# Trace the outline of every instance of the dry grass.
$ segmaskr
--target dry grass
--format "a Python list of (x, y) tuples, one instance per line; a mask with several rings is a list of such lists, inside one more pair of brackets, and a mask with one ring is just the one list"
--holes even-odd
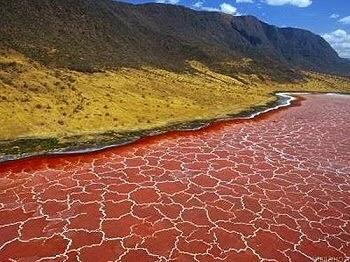
[(123, 68), (117, 71), (89, 74), (84, 74), (71, 71), (49, 69), (31, 61), (16, 53), (0, 54), (0, 140), (14, 140), (19, 138), (52, 137), (65, 138), (77, 135), (84, 135), (88, 138), (100, 133), (112, 131), (140, 130), (165, 126), (170, 124), (198, 119), (208, 119), (240, 112), (256, 105), (262, 105), (276, 99), (271, 94), (276, 91), (307, 91), (350, 92), (350, 83), (348, 79), (308, 73), (308, 82), (296, 84), (277, 85), (271, 82), (262, 82), (254, 75), (241, 75), (235, 78), (213, 72), (197, 62), (190, 62), (192, 66), (196, 70), (196, 74), (182, 74), (151, 68), (144, 68), (140, 70)]

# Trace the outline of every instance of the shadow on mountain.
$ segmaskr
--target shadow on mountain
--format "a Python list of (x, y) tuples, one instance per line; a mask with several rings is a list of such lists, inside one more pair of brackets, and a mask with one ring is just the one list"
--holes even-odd
[(187, 61), (196, 60), (208, 65), (211, 70), (233, 76), (238, 73), (253, 74), (262, 79), (266, 78), (279, 82), (291, 82), (303, 80), (303, 75), (300, 70), (307, 70), (333, 74), (350, 75), (350, 63), (340, 57), (323, 38), (305, 30), (289, 28), (279, 28), (262, 22), (251, 16), (234, 16), (213, 12), (201, 12), (174, 5), (154, 4), (135, 5), (105, 0), (2, 0), (0, 4), (0, 37), (2, 50), (13, 49), (22, 53), (34, 60), (52, 68), (64, 68), (84, 72), (93, 72), (124, 67), (138, 68), (147, 66), (175, 71), (190, 71)]

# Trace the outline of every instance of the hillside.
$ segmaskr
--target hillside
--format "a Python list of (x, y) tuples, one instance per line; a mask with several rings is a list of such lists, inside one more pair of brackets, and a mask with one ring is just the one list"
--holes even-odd
[(350, 92), (350, 81), (348, 77), (328, 74), (349, 75), (349, 62), (338, 57), (337, 53), (320, 37), (305, 30), (275, 27), (262, 22), (251, 16), (236, 17), (214, 12), (199, 12), (183, 7), (160, 4), (133, 5), (105, 0), (1, 0), (0, 8), (0, 160), (21, 153), (45, 152), (57, 148), (73, 148), (97, 146), (102, 144), (121, 143), (151, 131), (236, 115), (256, 107), (269, 105), (276, 100), (274, 93), (279, 91)]
[[(186, 61), (191, 60), (200, 61), (216, 71), (231, 75), (240, 72), (267, 75), (277, 81), (289, 81), (302, 77), (297, 72), (289, 70), (297, 68), (328, 73), (350, 74), (350, 64), (339, 58), (337, 54), (323, 38), (305, 30), (289, 28), (279, 28), (262, 22), (251, 16), (234, 16), (212, 12), (201, 12), (178, 6), (159, 4), (134, 5), (108, 0), (2, 0), (0, 4), (0, 40), (2, 48), (8, 48), (16, 50), (39, 62), (52, 67), (62, 67), (85, 72), (97, 71), (109, 68), (153, 66), (177, 71), (186, 70)], [(250, 57), (251, 63), (248, 68), (241, 68), (231, 62)]]

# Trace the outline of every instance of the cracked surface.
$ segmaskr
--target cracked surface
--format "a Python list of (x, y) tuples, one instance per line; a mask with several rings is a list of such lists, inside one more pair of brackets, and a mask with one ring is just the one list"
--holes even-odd
[(0, 165), (0, 261), (111, 261), (115, 260), (130, 261), (314, 261), (321, 258), (331, 257), (344, 262), (350, 257), (350, 96), (328, 95), (306, 95), (302, 105), (267, 114), (254, 120), (236, 121), (215, 124), (209, 128), (194, 132), (171, 133), (148, 139), (128, 146), (80, 156), (47, 157), (17, 161)]

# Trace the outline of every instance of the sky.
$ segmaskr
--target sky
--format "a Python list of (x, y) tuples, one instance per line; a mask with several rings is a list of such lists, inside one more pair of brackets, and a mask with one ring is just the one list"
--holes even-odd
[(197, 10), (216, 11), (222, 12), (234, 15), (253, 15), (266, 22), (272, 24), (282, 27), (295, 27), (309, 30), (324, 37), (336, 50), (341, 57), (350, 58), (350, 0), (152, 0), (124, 0), (122, 1), (137, 4), (141, 3), (154, 2), (181, 5)]

